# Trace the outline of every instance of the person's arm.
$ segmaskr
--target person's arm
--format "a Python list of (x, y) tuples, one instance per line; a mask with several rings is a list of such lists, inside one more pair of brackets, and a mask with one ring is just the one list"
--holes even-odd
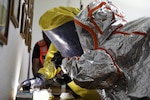
[(39, 69), (38, 73), (39, 73), (45, 76), (46, 79), (51, 79), (55, 77), (55, 76), (60, 70), (58, 67), (56, 70), (54, 63), (50, 60), (54, 57), (54, 53), (56, 53), (58, 51), (56, 47), (55, 48), (54, 44), (51, 43), (48, 51), (45, 59), (44, 66), (44, 67)]
[(39, 63), (40, 65), (39, 58), (33, 58), (32, 63), (32, 72), (35, 77), (37, 73), (40, 68)]
[(35, 77), (37, 73), (40, 68), (41, 64), (40, 66), (40, 59), (39, 61), (40, 53), (40, 49), (38, 45), (38, 43), (36, 43), (33, 50), (32, 59), (32, 72)]

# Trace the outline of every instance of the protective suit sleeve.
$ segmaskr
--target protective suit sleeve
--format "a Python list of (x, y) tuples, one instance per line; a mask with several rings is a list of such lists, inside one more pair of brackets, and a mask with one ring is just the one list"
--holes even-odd
[(43, 68), (42, 68), (37, 72), (45, 76), (47, 78), (45, 79), (50, 79), (54, 77), (55, 77), (55, 76), (61, 69), (60, 68), (56, 69), (54, 64), (55, 63), (51, 62), (51, 60), (54, 56), (54, 52), (55, 53), (58, 51), (56, 47), (55, 48), (54, 44), (51, 43), (51, 44), (47, 53), (44, 64)]
[(86, 100), (101, 100), (99, 95), (97, 91), (94, 89), (88, 89), (82, 88), (76, 84), (75, 85), (74, 81), (71, 81), (71, 82), (67, 84), (77, 95), (82, 96), (80, 97)]

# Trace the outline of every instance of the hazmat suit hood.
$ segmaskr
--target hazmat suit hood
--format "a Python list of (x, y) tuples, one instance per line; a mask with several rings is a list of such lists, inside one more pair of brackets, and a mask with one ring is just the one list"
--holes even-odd
[(116, 28), (122, 26), (120, 25), (124, 25), (127, 22), (125, 17), (122, 11), (114, 5), (110, 1), (106, 0), (100, 0), (98, 1), (92, 2), (83, 10), (76, 16), (75, 17), (75, 22), (77, 30), (80, 40), (80, 42), (85, 52), (86, 49), (90, 49), (91, 50), (99, 48), (103, 43), (103, 42), (107, 39), (102, 37), (109, 37), (109, 36)]
[(61, 7), (53, 8), (44, 13), (41, 17), (39, 21), (40, 26), (41, 28), (56, 47), (60, 52), (63, 57), (65, 57), (70, 56), (68, 57), (76, 56), (80, 56), (83, 52), (83, 51), (81, 47), (77, 33), (75, 28), (74, 21), (74, 16), (78, 14), (80, 9), (72, 7), (68, 7), (60, 6)]

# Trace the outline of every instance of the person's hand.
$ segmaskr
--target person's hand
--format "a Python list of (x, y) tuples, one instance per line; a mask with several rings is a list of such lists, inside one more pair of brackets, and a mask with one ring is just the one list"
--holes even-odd
[(54, 57), (50, 60), (53, 62), (54, 62), (54, 63), (56, 67), (56, 68), (60, 67), (61, 63), (62, 65), (62, 59), (65, 57), (62, 57), (59, 51), (56, 53), (54, 53)]
[(41, 74), (37, 75), (35, 78), (31, 78), (24, 81), (20, 84), (20, 87), (24, 88), (22, 89), (26, 91), (27, 90), (28, 91), (32, 88), (41, 88), (42, 87), (44, 82), (45, 82), (45, 77), (44, 79), (43, 75), (39, 75)]
[(31, 84), (30, 79), (28, 79), (24, 81), (20, 84), (19, 89), (19, 91), (21, 87), (23, 91), (29, 91), (31, 87)]
[(20, 87), (24, 88), (23, 89), (23, 90), (27, 90), (27, 91), (31, 89), (31, 87), (34, 88), (40, 88), (41, 87), (43, 82), (42, 81), (40, 78), (37, 77), (35, 78), (28, 79), (21, 83)]
[(62, 84), (60, 85), (66, 84), (72, 81), (72, 80), (69, 75), (65, 74), (64, 74), (60, 77), (56, 77), (55, 80), (57, 83)]
[(67, 74), (63, 74), (63, 78), (65, 83), (68, 83), (72, 81), (71, 77)]

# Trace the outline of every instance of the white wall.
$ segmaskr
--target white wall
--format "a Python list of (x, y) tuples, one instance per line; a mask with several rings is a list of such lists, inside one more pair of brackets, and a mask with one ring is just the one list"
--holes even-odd
[[(12, 22), (10, 20), (9, 26), (8, 43), (7, 45), (0, 46), (0, 100), (15, 100), (15, 96), (17, 91), (18, 83), (23, 80), (27, 79), (27, 72), (29, 59), (28, 58), (29, 54), (26, 46), (25, 45), (24, 38), (23, 40), (20, 34), (20, 28), (15, 28)], [(24, 70), (24, 75), (20, 76), (20, 74), (22, 67)], [(21, 64), (24, 62), (26, 62), (25, 64)]]
[[(17, 87), (19, 80), (20, 71), (23, 55), (24, 57), (23, 52), (27, 52), (27, 49), (25, 45), (24, 46), (24, 41), (21, 37), (18, 29), (15, 29), (12, 23), (10, 22), (9, 34), (8, 39), (8, 44), (3, 46), (4, 47), (0, 47), (0, 100), (13, 100), (15, 96)], [(27, 71), (27, 64), (23, 66), (21, 67), (24, 67)], [(25, 78), (24, 79), (28, 77), (21, 76)], [(25, 75), (27, 74), (26, 72)], [(28, 60), (27, 58), (26, 60)]]
[(149, 16), (150, 18), (150, 8), (149, 3), (150, 5), (150, 0), (112, 0), (112, 2), (124, 12), (128, 20), (130, 21), (140, 17), (147, 16)]
[[(27, 77), (28, 68), (29, 58), (29, 54), (27, 50), (27, 48), (24, 43), (24, 41), (21, 37), (19, 32), (19, 28), (15, 29), (12, 23), (10, 22), (9, 32), (8, 39), (8, 45), (4, 45), (3, 47), (0, 47), (0, 100), (13, 100), (15, 96), (17, 87), (17, 83), (22, 81), (26, 79)], [(33, 27), (33, 33), (32, 39), (31, 50), (33, 50), (33, 45), (34, 47), (35, 42), (42, 38), (41, 31), (41, 30), (38, 24), (38, 21), (41, 15), (47, 10), (53, 7), (62, 6), (70, 6), (79, 7), (79, 1), (81, 0), (34, 0), (35, 2), (34, 10)], [(129, 20), (132, 20), (139, 17), (144, 16), (150, 16), (150, 8), (149, 3), (150, 5), (150, 0), (112, 0), (117, 6), (123, 10)], [(84, 6), (85, 8), (87, 4), (93, 0), (82, 0), (84, 4)], [(30, 77), (32, 77), (32, 71), (30, 74)]]

